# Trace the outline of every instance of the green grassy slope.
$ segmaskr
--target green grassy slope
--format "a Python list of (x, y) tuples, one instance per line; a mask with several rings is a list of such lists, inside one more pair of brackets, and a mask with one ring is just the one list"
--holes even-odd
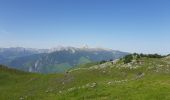
[(124, 64), (122, 60), (117, 61), (113, 63), (109, 62), (101, 64), (95, 64), (97, 65), (92, 64), (78, 68), (72, 69), (67, 72), (68, 73), (62, 74), (47, 74), (49, 75), (30, 73), (26, 73), (14, 70), (8, 69), (4, 67), (0, 67), (0, 100), (19, 100), (17, 99), (26, 100), (81, 100), (85, 99), (95, 100), (169, 100), (170, 98), (170, 61), (169, 57), (163, 58), (148, 58), (142, 57), (138, 61), (134, 60), (130, 63)]

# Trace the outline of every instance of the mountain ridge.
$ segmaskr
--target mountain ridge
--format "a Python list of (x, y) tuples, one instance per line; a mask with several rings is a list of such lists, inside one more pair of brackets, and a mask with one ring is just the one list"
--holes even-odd
[[(98, 61), (114, 59), (120, 58), (128, 54), (129, 53), (113, 50), (109, 49), (97, 48), (86, 48), (66, 47), (59, 47), (61, 48), (53, 49), (44, 49), (39, 51), (36, 50), (38, 49), (34, 49), (16, 48), (11, 48), (15, 50), (14, 51), (18, 50), (22, 52), (23, 54), (26, 53), (26, 57), (25, 55), (23, 56), (14, 57), (14, 59), (4, 62), (6, 63), (0, 62), (1, 63), (19, 69), (26, 71), (34, 72), (47, 73), (62, 72), (67, 70), (77, 65), (82, 64), (93, 62), (98, 62)], [(26, 52), (24, 51), (28, 51), (31, 50), (30, 52)], [(33, 54), (28, 54), (31, 52)], [(32, 52), (32, 51), (36, 51), (37, 52)], [(41, 51), (41, 53), (39, 52)], [(16, 54), (15, 52), (14, 54)]]

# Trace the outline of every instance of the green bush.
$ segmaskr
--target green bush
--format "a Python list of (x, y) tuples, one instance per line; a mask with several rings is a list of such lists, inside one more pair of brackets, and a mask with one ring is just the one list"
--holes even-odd
[(125, 55), (123, 62), (126, 63), (130, 63), (133, 59), (133, 55), (127, 55), (126, 57)]
[(153, 58), (161, 58), (166, 57), (158, 54), (140, 54), (140, 57), (144, 57)]
[(100, 61), (100, 64), (106, 63), (108, 61), (102, 60), (104, 61)]

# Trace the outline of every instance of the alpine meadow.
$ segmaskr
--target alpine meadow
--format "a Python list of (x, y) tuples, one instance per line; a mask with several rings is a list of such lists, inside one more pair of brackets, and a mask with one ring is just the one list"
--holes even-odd
[(0, 100), (170, 100), (170, 25), (170, 0), (0, 0), (0, 83)]

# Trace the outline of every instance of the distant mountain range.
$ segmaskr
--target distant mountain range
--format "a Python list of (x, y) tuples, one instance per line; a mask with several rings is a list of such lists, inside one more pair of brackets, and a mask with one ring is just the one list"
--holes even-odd
[(26, 71), (32, 72), (49, 73), (62, 72), (67, 70), (77, 65), (84, 64), (92, 62), (97, 62), (105, 60), (109, 60), (112, 59), (112, 60), (120, 58), (128, 54), (129, 53), (124, 52), (107, 49), (99, 48), (84, 48), (66, 47), (62, 47), (51, 49), (35, 49), (16, 47), (18, 48), (0, 48), (0, 64), (2, 64), (10, 66), (10, 67)]
[(0, 48), (0, 63), (7, 63), (19, 57), (29, 56), (30, 55), (43, 53), (48, 52), (48, 49), (38, 49), (26, 48), (18, 47), (14, 47), (12, 48)]

